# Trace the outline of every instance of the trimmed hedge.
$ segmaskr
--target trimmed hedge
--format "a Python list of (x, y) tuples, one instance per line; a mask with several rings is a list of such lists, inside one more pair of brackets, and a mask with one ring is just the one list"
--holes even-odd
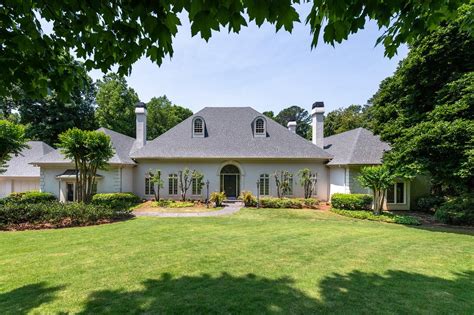
[(332, 208), (331, 211), (340, 215), (353, 218), (366, 220), (377, 221), (400, 224), (409, 225), (419, 225), (421, 224), (418, 219), (410, 216), (396, 215), (389, 213), (384, 213), (376, 216), (373, 212), (365, 210), (346, 210), (336, 209)]
[(449, 224), (464, 225), (474, 225), (474, 194), (466, 194), (461, 196), (455, 197), (447, 201), (437, 208), (435, 215), (435, 219), (442, 222)]
[(11, 203), (38, 203), (54, 201), (56, 200), (56, 198), (53, 194), (45, 192), (33, 191), (29, 191), (27, 192), (15, 193), (11, 193), (10, 195), (5, 198), (2, 199), (2, 204), (13, 202)]
[(282, 198), (264, 197), (260, 199), (260, 207), (262, 208), (293, 209), (297, 209), (310, 208), (315, 209), (319, 203), (318, 199), (312, 198), (305, 199), (303, 198)]
[(112, 208), (118, 210), (126, 210), (140, 203), (141, 201), (140, 197), (132, 193), (101, 193), (99, 194), (95, 194), (92, 199), (92, 204), (96, 205), (100, 205)]
[(370, 210), (372, 206), (373, 198), (372, 196), (365, 194), (350, 194), (336, 193), (331, 196), (331, 206), (337, 209), (350, 210)]
[(95, 224), (101, 221), (108, 221), (121, 218), (130, 217), (131, 210), (115, 210), (109, 207), (97, 205), (78, 203), (63, 203), (56, 201), (51, 202), (37, 203), (19, 203), (9, 202), (0, 207), (0, 228), (6, 228), (23, 224), (35, 226), (42, 225), (48, 225), (52, 227), (78, 226)]

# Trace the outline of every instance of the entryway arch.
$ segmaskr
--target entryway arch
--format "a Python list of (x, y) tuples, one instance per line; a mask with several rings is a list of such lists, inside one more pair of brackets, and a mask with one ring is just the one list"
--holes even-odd
[(241, 172), (239, 167), (234, 164), (228, 163), (223, 166), (220, 171), (220, 191), (225, 193), (228, 199), (236, 199), (240, 194)]

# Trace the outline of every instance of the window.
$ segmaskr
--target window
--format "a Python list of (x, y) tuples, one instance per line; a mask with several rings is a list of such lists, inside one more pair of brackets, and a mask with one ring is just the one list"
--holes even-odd
[(397, 183), (396, 183), (387, 190), (387, 203), (392, 204), (404, 204), (405, 202), (405, 183), (401, 182)]
[(261, 174), (260, 177), (260, 182), (259, 187), (260, 192), (259, 193), (264, 196), (269, 195), (269, 175), (267, 174)]
[(200, 184), (196, 178), (193, 178), (192, 181), (192, 195), (196, 195), (194, 196), (201, 195), (202, 193), (202, 181)]
[(145, 195), (154, 195), (155, 191), (154, 190), (154, 185), (150, 179), (151, 178), (145, 178)]
[(200, 137), (204, 136), (204, 123), (202, 118), (195, 118), (193, 122), (193, 136)]
[(177, 195), (178, 193), (178, 178), (177, 174), (170, 174), (169, 177), (169, 195)]
[(263, 119), (264, 118), (258, 118), (255, 122), (255, 134), (258, 135), (265, 135), (265, 123)]
[(286, 196), (292, 196), (293, 194), (293, 175), (289, 174), (291, 175), (288, 175), (288, 188), (283, 191), (283, 195)]

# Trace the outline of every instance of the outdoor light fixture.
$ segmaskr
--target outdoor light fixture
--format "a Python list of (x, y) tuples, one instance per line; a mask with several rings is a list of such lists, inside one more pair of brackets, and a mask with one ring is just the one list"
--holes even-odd
[(208, 179), (206, 182), (207, 197), (206, 200), (206, 205), (208, 209), (209, 207), (209, 185), (210, 183)]
[(256, 185), (257, 183), (257, 208), (259, 208), (260, 198), (260, 180), (257, 180)]

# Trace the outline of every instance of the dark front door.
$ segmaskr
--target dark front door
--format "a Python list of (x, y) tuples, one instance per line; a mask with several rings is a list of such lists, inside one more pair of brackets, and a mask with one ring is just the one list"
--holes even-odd
[(74, 201), (74, 184), (68, 183), (67, 186), (67, 201), (70, 202)]
[(224, 191), (226, 195), (227, 198), (237, 198), (238, 194), (237, 189), (237, 175), (223, 175), (224, 185)]

